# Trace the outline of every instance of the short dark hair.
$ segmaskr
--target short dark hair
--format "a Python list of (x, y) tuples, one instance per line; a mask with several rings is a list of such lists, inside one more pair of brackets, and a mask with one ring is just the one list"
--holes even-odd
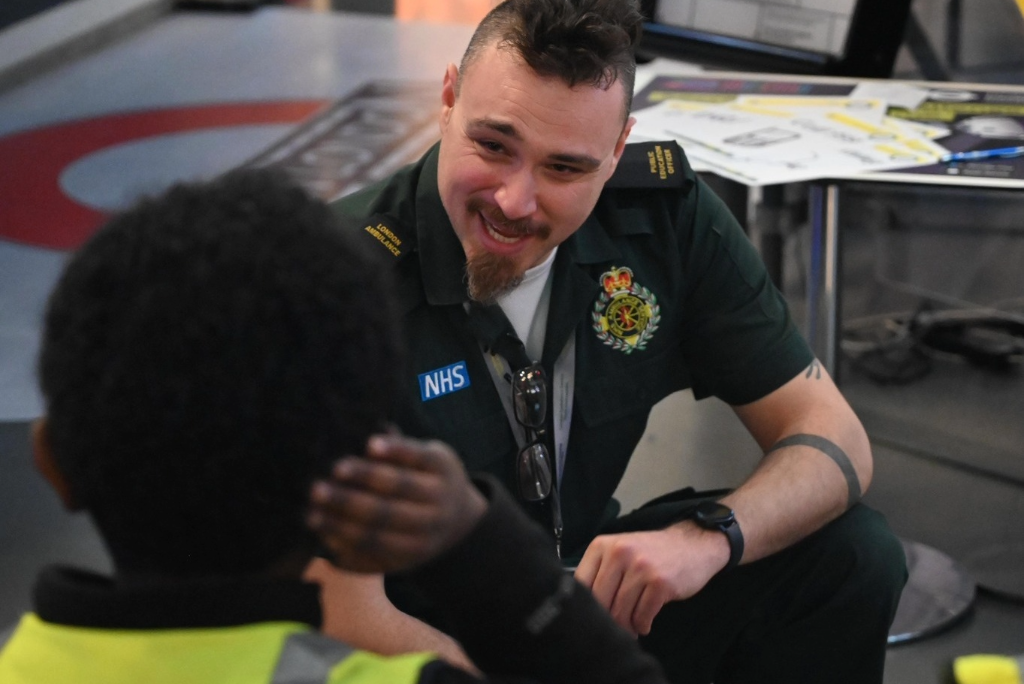
[(336, 224), (330, 210), (276, 173), (240, 170), (209, 183), (181, 184), (112, 219), (70, 261), (48, 303), (39, 367), (41, 386), (47, 403), (50, 446), (77, 502), (90, 511), (121, 569), (187, 576), (259, 572), (296, 551), (314, 548), (303, 521), (311, 481), (342, 455), (361, 452), (369, 433), (382, 427), (388, 415), (398, 360), (396, 321), (384, 272)]
[(558, 77), (570, 87), (583, 84), (606, 89), (617, 81), (622, 81), (625, 93), (624, 121), (630, 112), (635, 76), (635, 48), (642, 31), (642, 16), (635, 0), (506, 0), (490, 11), (477, 27), (463, 56), (460, 68), (462, 73), (472, 64), (483, 49), (494, 43), (500, 48), (514, 50), (538, 75)]

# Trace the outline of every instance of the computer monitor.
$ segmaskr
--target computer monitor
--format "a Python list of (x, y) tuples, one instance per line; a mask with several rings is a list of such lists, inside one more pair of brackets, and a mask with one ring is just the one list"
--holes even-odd
[(667, 56), (697, 62), (711, 67), (772, 72), (818, 74), (886, 78), (891, 75), (897, 51), (903, 38), (911, 0), (641, 0), (646, 21), (639, 56)]

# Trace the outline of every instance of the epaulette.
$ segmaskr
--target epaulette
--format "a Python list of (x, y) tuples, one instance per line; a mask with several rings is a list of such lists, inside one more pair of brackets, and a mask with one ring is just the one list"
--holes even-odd
[(401, 222), (392, 216), (381, 214), (377, 214), (357, 222), (348, 219), (348, 228), (354, 228), (368, 246), (368, 250), (378, 259), (383, 267), (390, 267), (395, 276), (393, 293), (398, 310), (404, 315), (424, 300), (425, 296), (421, 282), (417, 260), (406, 261), (406, 257), (416, 252), (416, 231), (414, 227)]
[(380, 250), (384, 250), (384, 256), (387, 261), (398, 261), (403, 259), (412, 252), (415, 244), (415, 228), (405, 226), (389, 216), (379, 214), (371, 217), (360, 226), (360, 232), (379, 246), (373, 251), (381, 254)]
[(686, 164), (680, 145), (673, 140), (667, 140), (627, 144), (613, 174), (605, 184), (606, 188), (681, 189), (687, 186), (687, 178), (684, 169)]

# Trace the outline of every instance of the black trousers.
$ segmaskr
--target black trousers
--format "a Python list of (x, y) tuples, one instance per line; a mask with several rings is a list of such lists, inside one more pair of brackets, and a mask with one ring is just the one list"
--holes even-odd
[[(670, 680), (679, 684), (881, 684), (887, 636), (907, 574), (902, 546), (881, 514), (859, 503), (832, 523), (793, 546), (771, 556), (717, 575), (693, 598), (666, 604), (654, 621), (651, 633), (639, 639), (642, 646), (660, 660)], [(673, 493), (614, 521), (602, 533), (657, 529), (686, 517), (696, 503), (685, 493)], [(696, 500), (725, 492), (698, 494)]]

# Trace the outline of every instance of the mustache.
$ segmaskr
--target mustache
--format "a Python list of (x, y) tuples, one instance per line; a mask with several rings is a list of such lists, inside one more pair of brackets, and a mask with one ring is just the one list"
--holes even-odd
[(511, 219), (504, 215), (500, 208), (487, 203), (480, 198), (472, 198), (467, 203), (468, 211), (482, 214), (487, 221), (503, 229), (504, 232), (509, 232), (521, 235), (532, 234), (543, 240), (550, 236), (551, 230), (548, 224), (541, 222), (534, 222), (528, 218), (518, 219)]

